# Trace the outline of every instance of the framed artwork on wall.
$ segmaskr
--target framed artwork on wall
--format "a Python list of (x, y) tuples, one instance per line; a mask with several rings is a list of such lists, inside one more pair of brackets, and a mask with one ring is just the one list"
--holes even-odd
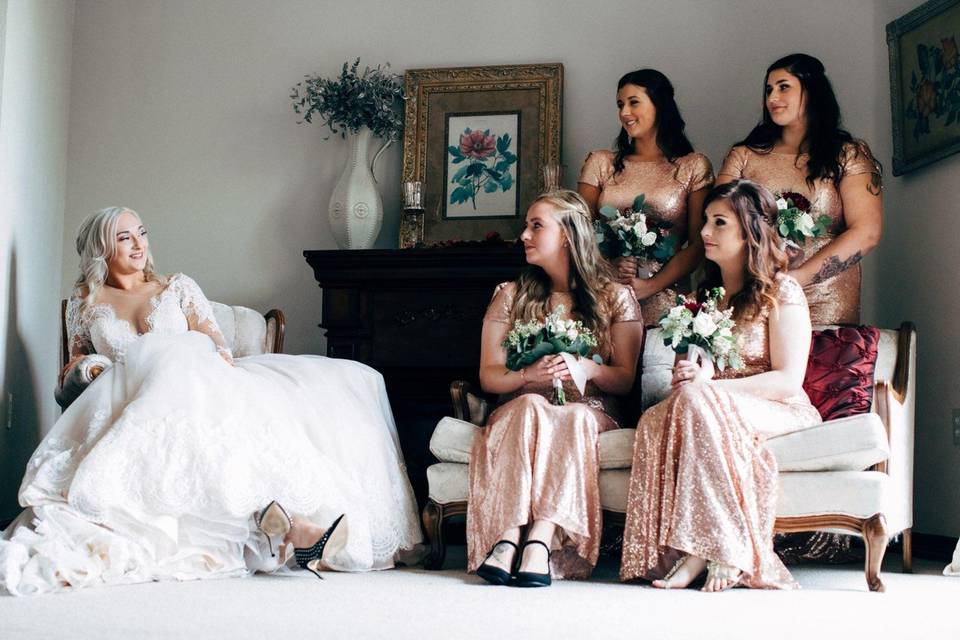
[(960, 64), (957, 41), (960, 36), (960, 0), (930, 0), (886, 26), (890, 73), (893, 140), (893, 175), (901, 175), (960, 151)]
[(526, 209), (543, 188), (542, 167), (560, 163), (563, 64), (550, 64), (422, 69), (408, 70), (405, 75), (406, 104), (402, 180), (423, 182), (424, 229), (423, 240), (426, 244), (460, 240), (482, 240), (492, 231), (509, 240), (517, 238), (522, 231)]

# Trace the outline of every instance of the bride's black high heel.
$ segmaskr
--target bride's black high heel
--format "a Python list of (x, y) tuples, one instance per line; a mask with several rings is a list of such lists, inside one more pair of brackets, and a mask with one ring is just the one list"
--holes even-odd
[[(299, 566), (308, 570), (321, 579), (323, 579), (316, 568), (323, 559), (325, 552), (329, 555), (335, 554), (345, 546), (347, 541), (347, 525), (345, 514), (341, 514), (330, 526), (316, 543), (308, 548), (294, 548), (294, 557)], [(293, 520), (278, 502), (272, 501), (267, 506), (256, 518), (257, 527), (267, 538), (272, 556), (275, 556), (271, 540), (271, 536), (285, 536), (293, 527)]]

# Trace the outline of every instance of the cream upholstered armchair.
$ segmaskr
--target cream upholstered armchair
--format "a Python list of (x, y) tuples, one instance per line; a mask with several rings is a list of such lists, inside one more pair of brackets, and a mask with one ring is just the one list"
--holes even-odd
[[(767, 445), (777, 459), (780, 472), (776, 531), (781, 533), (811, 531), (853, 533), (864, 538), (866, 549), (865, 572), (869, 590), (884, 591), (879, 571), (890, 535), (903, 535), (903, 569), (910, 572), (912, 563), (911, 533), (913, 508), (913, 447), (914, 431), (916, 332), (912, 324), (905, 321), (898, 330), (881, 329), (875, 373), (872, 412), (829, 421), (815, 427), (768, 440)], [(431, 438), (430, 449), (439, 461), (427, 469), (429, 495), (422, 516), (432, 550), (424, 565), (433, 569), (441, 567), (445, 554), (443, 523), (450, 517), (466, 514), (469, 480), (468, 466), (473, 439), (485, 421), (490, 405), (483, 395), (474, 393), (468, 384), (458, 380), (451, 385), (455, 417), (442, 419)], [(601, 502), (606, 523), (624, 523), (635, 429), (626, 428), (602, 433), (599, 440)], [(648, 408), (668, 395), (674, 355), (659, 337), (659, 329), (649, 329), (645, 342), (641, 370), (642, 407)]]
[[(232, 306), (216, 302), (211, 302), (216, 320), (234, 357), (241, 357), (266, 353), (278, 353), (282, 351), (285, 327), (285, 318), (281, 310), (273, 309), (264, 314), (242, 306)], [(80, 394), (101, 370), (94, 361), (92, 367), (75, 367), (55, 393), (56, 399), (61, 408), (65, 410)], [(61, 300), (60, 319), (60, 369), (64, 367), (69, 360), (69, 353), (66, 320), (67, 300)]]

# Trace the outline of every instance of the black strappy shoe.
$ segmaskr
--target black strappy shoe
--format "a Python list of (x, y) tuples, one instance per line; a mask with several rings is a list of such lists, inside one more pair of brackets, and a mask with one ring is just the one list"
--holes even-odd
[(547, 573), (540, 573), (517, 571), (515, 575), (515, 585), (519, 587), (541, 587), (550, 586), (552, 582), (550, 566), (550, 561), (551, 551), (549, 545), (539, 540), (526, 540), (521, 547), (517, 566), (519, 567), (522, 562), (523, 554), (525, 550), (529, 545), (536, 544), (542, 545), (547, 551)]
[(505, 539), (496, 542), (490, 550), (482, 564), (476, 569), (476, 574), (491, 584), (501, 586), (509, 584), (512, 578), (511, 572), (486, 564), (496, 549), (501, 544), (507, 544), (511, 546), (517, 551), (517, 545), (513, 542)]
[(323, 579), (317, 569), (324, 557), (325, 550), (332, 556), (346, 545), (347, 537), (347, 529), (345, 514), (341, 514), (329, 527), (321, 537), (311, 548), (294, 548), (294, 554), (297, 565), (310, 571), (319, 578)]
[[(345, 514), (341, 514), (330, 526), (317, 542), (309, 548), (294, 548), (294, 557), (299, 566), (310, 571), (319, 578), (322, 579), (317, 567), (324, 557), (325, 551), (329, 557), (345, 547), (347, 540), (347, 524), (345, 518)], [(264, 510), (256, 516), (256, 523), (259, 530), (266, 536), (272, 557), (276, 555), (273, 550), (271, 538), (275, 536), (285, 536), (293, 527), (293, 520), (278, 502), (272, 500)]]

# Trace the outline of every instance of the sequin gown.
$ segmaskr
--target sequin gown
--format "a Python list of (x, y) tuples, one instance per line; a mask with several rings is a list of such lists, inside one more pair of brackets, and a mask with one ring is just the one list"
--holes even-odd
[[(588, 578), (597, 560), (602, 526), (599, 486), (598, 436), (602, 432), (619, 427), (612, 399), (588, 381), (582, 396), (571, 382), (565, 383), (567, 404), (560, 406), (550, 404), (551, 385), (530, 383), (514, 393), (505, 395), (474, 443), (471, 453), (469, 499), (467, 517), (468, 571), (475, 571), (505, 530), (545, 519), (559, 526), (552, 546), (551, 569), (554, 578)], [(612, 323), (641, 321), (640, 312), (631, 289), (616, 284), (608, 306)], [(515, 284), (500, 284), (484, 318), (485, 322), (508, 323), (515, 295)], [(568, 310), (573, 307), (569, 293), (553, 293), (550, 302), (551, 309), (561, 304)], [(603, 356), (609, 359), (609, 348), (600, 350)]]
[[(772, 540), (777, 494), (777, 464), (772, 454), (763, 445), (766, 438), (808, 428), (821, 422), (821, 418), (804, 393), (777, 401), (742, 392), (729, 392), (712, 383), (692, 383), (682, 386), (642, 415), (637, 431), (628, 498), (620, 579), (661, 579), (682, 552), (739, 568), (748, 587), (791, 588), (796, 584), (773, 550)], [(725, 370), (717, 377), (724, 378), (751, 376), (771, 370), (767, 319), (768, 309), (752, 320), (739, 322), (736, 330), (746, 366), (740, 371)], [(778, 304), (807, 306), (799, 283), (788, 275), (779, 275)]]
[[(626, 160), (621, 174), (614, 175), (614, 152), (607, 150), (598, 150), (588, 154), (577, 182), (588, 184), (601, 190), (597, 207), (610, 206), (621, 210), (632, 207), (635, 198), (642, 193), (653, 217), (673, 224), (671, 233), (685, 239), (688, 232), (687, 200), (691, 193), (712, 186), (714, 178), (711, 162), (702, 154), (694, 152), (670, 162), (665, 158), (659, 161), (636, 161)], [(664, 312), (674, 305), (677, 293), (685, 293), (690, 291), (688, 277), (670, 287), (640, 302), (643, 321), (648, 325), (656, 324)], [(656, 274), (663, 266), (652, 260), (643, 260), (640, 267)]]
[[(806, 181), (808, 156), (774, 152), (764, 153), (751, 150), (744, 146), (736, 146), (727, 154), (718, 176), (725, 179), (748, 179), (764, 186), (775, 194), (789, 191), (801, 194), (809, 200), (814, 219), (825, 213), (832, 221), (826, 236), (808, 240), (804, 248), (804, 254), (797, 263), (798, 267), (847, 229), (840, 190), (831, 180), (817, 179), (811, 189)], [(817, 284), (807, 285), (804, 289), (810, 309), (812, 324), (859, 323), (860, 306), (861, 267), (858, 263), (835, 276)], [(880, 168), (866, 143), (861, 140), (844, 146), (840, 163), (842, 180), (848, 177), (868, 173), (880, 174)]]

